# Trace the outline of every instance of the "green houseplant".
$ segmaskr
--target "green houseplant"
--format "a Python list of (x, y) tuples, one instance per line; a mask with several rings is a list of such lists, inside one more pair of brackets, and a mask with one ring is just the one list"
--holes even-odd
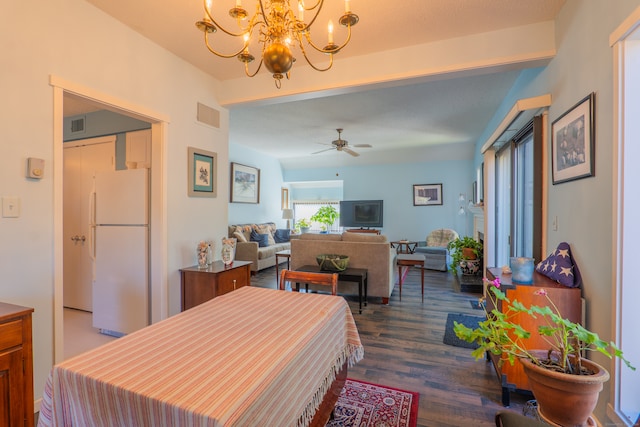
[[(595, 406), (603, 383), (610, 378), (605, 368), (583, 357), (587, 351), (597, 351), (610, 358), (618, 357), (631, 369), (636, 370), (613, 342), (606, 343), (595, 333), (563, 317), (545, 289), (541, 288), (534, 293), (540, 300), (541, 305), (532, 305), (528, 307), (516, 300), (511, 301), (500, 288), (500, 279), (492, 281), (484, 279), (487, 288), (486, 295), (491, 301), (484, 300), (486, 319), (473, 328), (454, 322), (454, 332), (459, 339), (479, 345), (472, 353), (477, 360), (489, 352), (501, 357), (499, 363), (507, 362), (513, 365), (519, 359), (527, 375), (534, 395), (538, 401), (540, 415), (546, 420), (561, 425), (586, 425)], [(513, 319), (523, 315), (542, 320), (536, 331), (549, 344), (547, 349), (527, 349), (526, 341), (532, 334)], [(586, 400), (579, 402), (573, 392), (579, 390), (578, 396)], [(564, 407), (563, 397), (570, 399), (568, 404)], [(577, 407), (584, 408), (583, 414), (577, 411)], [(502, 310), (487, 307), (497, 307), (502, 304)], [(553, 387), (551, 391), (547, 390), (547, 384)]]
[(326, 205), (319, 208), (317, 212), (310, 218), (311, 221), (320, 223), (323, 231), (327, 230), (335, 221), (339, 216), (339, 214), (335, 207), (330, 205)]
[(483, 247), (482, 243), (469, 236), (459, 237), (452, 241), (447, 246), (451, 254), (451, 262), (449, 266), (450, 270), (455, 273), (460, 266), (463, 274), (474, 274), (477, 272), (481, 271), (481, 263), (483, 251)]
[(311, 222), (307, 219), (306, 218), (302, 218), (296, 222), (296, 230), (300, 230), (301, 233), (307, 233), (311, 226)]

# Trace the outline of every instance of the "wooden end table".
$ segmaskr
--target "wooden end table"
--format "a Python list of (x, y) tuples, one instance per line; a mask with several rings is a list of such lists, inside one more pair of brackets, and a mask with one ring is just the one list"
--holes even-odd
[(391, 248), (395, 248), (398, 254), (413, 254), (418, 242), (405, 240), (396, 241), (390, 242)]
[(397, 262), (399, 273), (399, 296), (401, 302), (402, 284), (402, 267), (416, 266), (420, 267), (421, 275), (422, 298), (422, 302), (424, 302), (424, 268), (425, 257), (420, 254), (397, 254)]
[[(362, 314), (363, 296), (363, 289), (364, 291), (364, 305), (367, 306), (368, 270), (361, 268), (348, 268), (342, 272), (338, 272), (338, 280), (341, 281), (353, 282), (358, 283), (359, 297), (359, 313)], [(315, 265), (303, 265), (294, 271), (311, 272), (328, 272), (326, 271), (321, 271), (319, 266)]]

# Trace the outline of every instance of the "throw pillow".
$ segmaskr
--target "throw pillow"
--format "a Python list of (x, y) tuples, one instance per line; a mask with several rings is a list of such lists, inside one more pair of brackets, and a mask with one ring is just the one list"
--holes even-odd
[(265, 247), (269, 246), (268, 237), (268, 235), (264, 234), (257, 233), (256, 231), (252, 231), (250, 239), (252, 241), (258, 242), (260, 248), (261, 247)]
[(290, 240), (290, 230), (288, 229), (277, 229), (274, 234), (274, 239), (276, 243), (282, 243), (289, 242)]
[(579, 270), (572, 257), (570, 247), (568, 243), (562, 241), (558, 246), (554, 252), (550, 254), (547, 258), (536, 266), (536, 271), (567, 287), (579, 287), (582, 281)]
[(235, 231), (232, 236), (236, 238), (238, 242), (247, 242), (247, 240), (245, 236), (242, 232), (238, 231)]

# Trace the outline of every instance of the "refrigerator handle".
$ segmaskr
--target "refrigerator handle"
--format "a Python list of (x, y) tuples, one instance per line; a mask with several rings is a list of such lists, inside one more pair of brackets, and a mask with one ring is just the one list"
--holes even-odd
[(89, 222), (88, 243), (89, 255), (93, 262), (95, 259), (95, 231), (96, 227), (95, 220), (95, 198), (96, 194), (95, 189), (90, 192), (89, 197), (89, 207), (88, 211), (89, 215)]

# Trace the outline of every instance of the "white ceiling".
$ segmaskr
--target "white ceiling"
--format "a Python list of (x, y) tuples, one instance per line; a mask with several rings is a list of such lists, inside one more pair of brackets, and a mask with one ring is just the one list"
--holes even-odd
[[(518, 70), (501, 73), (442, 79), (410, 85), (397, 83), (390, 87), (330, 96), (312, 95), (305, 100), (235, 105), (230, 107), (230, 141), (280, 158), (284, 168), (389, 162), (417, 161), (437, 157), (438, 150), (447, 144), (455, 144), (470, 156), (473, 151), (472, 143), (476, 141), (518, 75)], [(360, 21), (354, 28), (351, 43), (334, 58), (335, 63), (345, 58), (552, 20), (564, 4), (564, 0), (351, 0), (351, 10), (359, 15)], [(86, 0), (182, 58), (222, 81), (244, 76), (243, 65), (235, 59), (221, 59), (208, 52), (194, 23), (203, 17), (202, 1), (197, 0)], [(342, 137), (351, 144), (371, 144), (373, 148), (358, 148), (359, 157), (331, 151), (309, 156), (337, 138), (336, 128), (345, 128)], [(344, 0), (325, 0), (326, 4), (318, 23), (343, 14)], [(227, 10), (234, 5), (234, 0), (213, 0), (214, 9)], [(253, 10), (253, 0), (242, 0), (249, 11)], [(319, 82), (334, 69), (317, 75)], [(71, 106), (65, 101), (65, 115), (69, 115)], [(291, 79), (295, 79), (295, 63)], [(336, 42), (341, 38), (336, 32)]]

